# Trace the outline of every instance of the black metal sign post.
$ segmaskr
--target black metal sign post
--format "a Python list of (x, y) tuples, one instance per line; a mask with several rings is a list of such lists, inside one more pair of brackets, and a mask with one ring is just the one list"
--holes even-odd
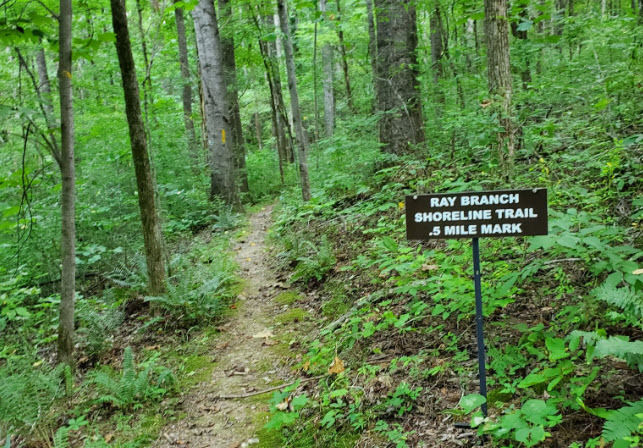
[[(486, 352), (484, 342), (479, 237), (498, 237), (544, 235), (548, 234), (547, 199), (547, 189), (530, 189), (528, 190), (509, 190), (418, 195), (407, 196), (405, 202), (407, 239), (414, 240), (447, 239), (452, 238), (472, 238), (473, 273), (476, 315), (476, 330), (478, 354), (480, 393), (486, 400), (487, 395), (486, 378)], [(483, 415), (487, 417), (487, 406), (486, 401), (481, 407)]]
[[(472, 247), (474, 279), (475, 302), (476, 312), (476, 328), (478, 355), (479, 377), (480, 394), (487, 399), (486, 376), (486, 369), (485, 362), (486, 358), (484, 341), (483, 326), (482, 291), (481, 290), (481, 273), (479, 251), (479, 239), (475, 236), (472, 240)], [(481, 407), (484, 417), (487, 417), (487, 404), (485, 400)]]

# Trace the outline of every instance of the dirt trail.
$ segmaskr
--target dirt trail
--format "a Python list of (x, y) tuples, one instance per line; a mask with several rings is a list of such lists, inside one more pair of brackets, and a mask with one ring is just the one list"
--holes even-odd
[(237, 304), (238, 311), (222, 328), (223, 332), (212, 351), (216, 364), (211, 379), (198, 385), (182, 399), (181, 410), (186, 413), (187, 417), (162, 429), (154, 447), (236, 448), (251, 447), (259, 442), (255, 432), (264, 424), (268, 407), (264, 401), (255, 398), (235, 399), (219, 399), (223, 395), (234, 395), (267, 389), (274, 385), (289, 382), (288, 371), (281, 359), (271, 347), (275, 342), (272, 334), (278, 335), (274, 328), (275, 317), (281, 309), (271, 300), (285, 288), (275, 277), (268, 265), (265, 240), (272, 207), (267, 207), (250, 217), (248, 233), (237, 242), (234, 248), (245, 286)]

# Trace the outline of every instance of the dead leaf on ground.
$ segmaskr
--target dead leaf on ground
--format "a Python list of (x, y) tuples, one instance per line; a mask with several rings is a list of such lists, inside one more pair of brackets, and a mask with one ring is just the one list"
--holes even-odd
[(440, 267), (438, 265), (434, 264), (423, 264), (421, 268), (421, 270), (426, 272), (427, 271), (436, 270)]
[(343, 361), (337, 356), (336, 355), (328, 371), (329, 374), (338, 374), (344, 371), (345, 369)]
[(289, 395), (285, 400), (280, 403), (276, 405), (276, 408), (281, 411), (285, 411), (288, 409), (290, 402), (292, 399), (291, 395), (290, 397)]
[(266, 329), (254, 335), (253, 334), (253, 338), (265, 338), (274, 337), (274, 335), (270, 329)]
[(641, 268), (634, 270), (632, 273), (632, 274), (637, 275), (642, 275), (643, 273), (643, 268)]

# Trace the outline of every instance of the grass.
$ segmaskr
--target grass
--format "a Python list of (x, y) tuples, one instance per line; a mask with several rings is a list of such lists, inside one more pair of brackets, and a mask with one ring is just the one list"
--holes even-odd
[(291, 305), (297, 301), (301, 298), (300, 294), (294, 291), (286, 291), (277, 295), (273, 300), (277, 303), (281, 305)]
[(290, 309), (281, 315), (277, 316), (276, 321), (282, 325), (286, 325), (292, 323), (296, 323), (303, 322), (309, 319), (310, 316), (308, 312), (301, 308), (296, 307)]

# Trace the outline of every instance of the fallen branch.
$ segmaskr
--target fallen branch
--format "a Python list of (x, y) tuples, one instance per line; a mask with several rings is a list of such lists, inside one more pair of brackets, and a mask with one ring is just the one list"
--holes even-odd
[[(277, 386), (274, 386), (263, 390), (234, 395), (219, 395), (212, 398), (216, 399), (236, 399), (247, 398), (253, 396), (260, 395), (280, 389), (290, 386), (296, 383), (299, 379), (288, 383)], [(318, 376), (309, 378), (301, 379), (301, 383), (304, 383), (323, 378), (326, 375), (320, 375)]]
[(581, 261), (584, 259), (580, 258), (562, 258), (564, 259), (560, 259), (550, 260), (543, 263), (544, 265), (548, 265), (565, 262), (572, 262)]

